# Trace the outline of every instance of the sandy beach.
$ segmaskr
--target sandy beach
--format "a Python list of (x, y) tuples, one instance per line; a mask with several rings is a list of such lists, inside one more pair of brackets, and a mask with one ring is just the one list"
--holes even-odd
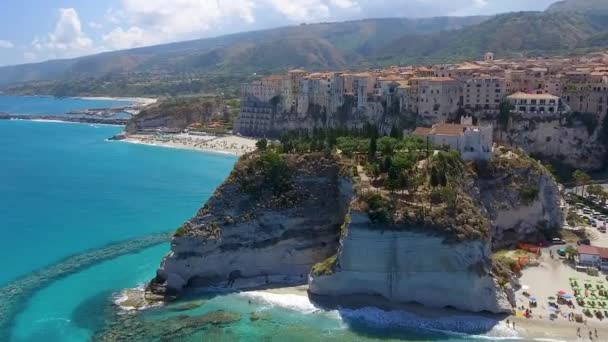
[(77, 97), (81, 99), (92, 100), (106, 100), (111, 101), (115, 100), (122, 101), (134, 102), (136, 105), (141, 106), (146, 106), (158, 102), (158, 99), (152, 98), (127, 97)]
[(144, 144), (148, 145), (192, 150), (230, 154), (240, 156), (253, 151), (256, 149), (256, 140), (232, 135), (222, 136), (204, 135), (200, 135), (184, 133), (178, 134), (135, 134), (129, 135), (121, 141), (132, 143)]
[[(340, 314), (349, 315), (354, 311), (364, 313), (374, 313), (368, 319), (390, 321), (405, 326), (415, 327), (420, 326), (445, 328), (446, 331), (459, 332), (465, 332), (469, 329), (487, 328), (486, 332), (481, 335), (494, 339), (520, 339), (526, 341), (590, 341), (588, 332), (592, 331), (593, 341), (608, 341), (608, 325), (602, 322), (589, 320), (587, 325), (561, 320), (550, 320), (546, 318), (536, 318), (528, 319), (521, 317), (480, 313), (470, 313), (452, 309), (431, 308), (416, 304), (399, 304), (386, 301), (376, 297), (362, 296), (348, 296), (340, 298), (340, 307), (326, 309), (337, 309)], [(276, 301), (276, 305), (281, 305), (281, 295), (284, 299), (302, 303), (308, 301), (307, 286), (298, 286), (260, 291), (276, 298), (269, 297), (266, 299)], [(254, 292), (254, 297), (260, 297), (259, 292)], [(576, 333), (579, 327), (581, 331), (581, 337)], [(598, 333), (598, 338), (595, 338), (595, 329)], [(374, 307), (370, 307), (370, 303), (375, 303)], [(375, 309), (376, 305), (382, 309)], [(293, 300), (298, 296), (299, 300)], [(288, 307), (293, 305), (286, 303)], [(401, 317), (405, 318), (400, 322)]]

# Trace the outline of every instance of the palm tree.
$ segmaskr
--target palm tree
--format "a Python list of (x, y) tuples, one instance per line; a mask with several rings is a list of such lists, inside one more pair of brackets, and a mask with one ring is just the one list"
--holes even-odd
[(570, 245), (565, 249), (567, 260), (575, 261), (575, 257), (578, 253), (576, 249), (571, 245)]
[(588, 184), (591, 179), (589, 175), (584, 172), (580, 170), (576, 170), (573, 174), (573, 178), (575, 179), (577, 186), (575, 193), (578, 194), (578, 187), (582, 187), (581, 197), (582, 196), (584, 196), (585, 190), (585, 185)]

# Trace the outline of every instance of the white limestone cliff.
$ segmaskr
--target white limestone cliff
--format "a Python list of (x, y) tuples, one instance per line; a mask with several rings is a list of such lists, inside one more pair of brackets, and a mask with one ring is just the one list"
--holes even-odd
[(492, 263), (490, 259), (490, 241), (476, 240), (453, 244), (446, 244), (443, 237), (410, 231), (383, 230), (371, 223), (366, 213), (353, 212), (346, 236), (342, 238), (333, 275), (319, 275), (311, 274), (309, 280), (309, 292), (318, 295), (337, 297), (344, 295), (371, 295), (380, 296), (392, 302), (403, 303), (415, 302), (432, 307), (450, 307), (473, 312), (487, 311), (496, 313), (511, 312), (513, 303), (509, 284), (503, 290), (491, 275)]

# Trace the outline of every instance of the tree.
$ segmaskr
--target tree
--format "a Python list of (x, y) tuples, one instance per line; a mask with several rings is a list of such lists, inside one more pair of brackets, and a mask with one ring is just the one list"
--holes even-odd
[[(587, 185), (591, 179), (589, 175), (584, 172), (580, 170), (576, 170), (573, 174), (573, 178), (575, 179), (577, 186), (578, 187), (582, 187), (581, 196), (584, 196), (585, 192), (585, 185)], [(576, 193), (578, 193), (578, 189), (577, 188)]]
[(604, 191), (602, 185), (592, 184), (587, 187), (587, 193), (594, 196), (600, 197), (600, 194)]
[(265, 151), (267, 149), (268, 145), (268, 143), (267, 139), (263, 138), (256, 142), (256, 148), (261, 151)]
[(502, 101), (499, 106), (499, 110), (498, 121), (502, 129), (502, 131), (507, 131), (508, 126), (511, 112), (514, 108), (513, 104), (512, 106), (508, 101)]
[(394, 138), (388, 137), (385, 136), (377, 140), (378, 149), (386, 156), (387, 155), (393, 155), (395, 151), (395, 149), (398, 143), (398, 140)]
[(372, 136), (370, 142), (368, 152), (368, 159), (371, 161), (375, 160), (377, 151), (377, 140), (375, 136)]
[(566, 256), (568, 260), (574, 261), (576, 256), (578, 254), (576, 249), (571, 245), (569, 245), (568, 247), (567, 245), (565, 252), (566, 252)]
[(390, 137), (397, 139), (403, 139), (403, 131), (398, 128), (397, 126), (393, 126), (390, 133)]

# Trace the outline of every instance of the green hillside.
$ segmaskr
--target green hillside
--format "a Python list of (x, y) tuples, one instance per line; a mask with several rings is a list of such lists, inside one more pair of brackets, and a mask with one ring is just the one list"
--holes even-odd
[(107, 53), (74, 59), (0, 68), (0, 85), (5, 91), (22, 94), (48, 94), (60, 96), (86, 95), (131, 96), (173, 95), (206, 92), (223, 92), (230, 96), (237, 96), (239, 84), (261, 75), (284, 71), (289, 68), (303, 68), (313, 70), (361, 69), (398, 63), (413, 64), (459, 61), (478, 58), (487, 51), (492, 51), (501, 57), (560, 54), (608, 48), (608, 12), (561, 11), (559, 6), (569, 5), (568, 1), (556, 5), (546, 12), (527, 12), (511, 13), (489, 17), (450, 17), (419, 19), (378, 19), (294, 26), (218, 37)]
[(588, 41), (597, 35), (608, 30), (608, 16), (601, 16), (566, 13), (519, 12), (500, 15), (480, 24), (455, 31), (438, 33), (422, 36), (416, 36), (408, 35), (388, 44), (378, 52), (381, 59), (405, 63), (418, 63), (441, 62), (477, 58), (487, 51), (491, 51), (500, 56), (541, 55), (566, 52), (576, 48), (583, 48), (588, 46)]
[(547, 11), (550, 12), (587, 12), (608, 11), (608, 0), (562, 0), (564, 1), (559, 1), (550, 6)]

